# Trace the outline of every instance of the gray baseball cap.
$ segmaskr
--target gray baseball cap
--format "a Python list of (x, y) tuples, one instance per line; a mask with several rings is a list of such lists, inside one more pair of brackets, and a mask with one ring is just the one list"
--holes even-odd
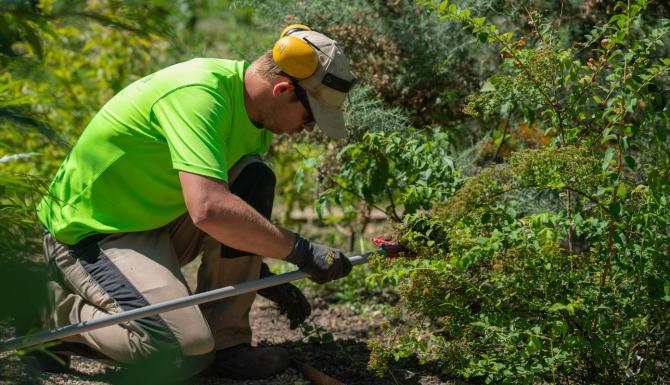
[(316, 52), (318, 59), (317, 69), (310, 77), (298, 80), (298, 84), (307, 91), (308, 101), (317, 125), (325, 134), (332, 138), (337, 139), (345, 138), (347, 134), (344, 123), (344, 118), (342, 108), (348, 92), (352, 87), (356, 79), (350, 68), (346, 57), (335, 41), (318, 32), (307, 30), (301, 30), (289, 33), (293, 36), (297, 37), (307, 42)]

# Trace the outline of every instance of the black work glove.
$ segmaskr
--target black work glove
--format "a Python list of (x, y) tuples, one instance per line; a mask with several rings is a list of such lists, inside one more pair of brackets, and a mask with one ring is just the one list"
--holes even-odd
[(296, 234), (296, 239), (293, 248), (286, 261), (296, 264), (301, 270), (309, 274), (311, 279), (320, 284), (346, 276), (352, 270), (352, 264), (342, 251), (336, 249), (313, 243)]
[[(265, 288), (257, 291), (258, 294), (268, 299), (278, 305), (280, 313), (286, 316), (290, 323), (290, 329), (294, 329), (304, 322), (307, 317), (311, 314), (311, 306), (301, 291), (297, 287), (290, 283), (286, 283), (281, 285)], [(269, 270), (268, 264), (262, 263), (260, 278), (264, 278), (276, 275)]]

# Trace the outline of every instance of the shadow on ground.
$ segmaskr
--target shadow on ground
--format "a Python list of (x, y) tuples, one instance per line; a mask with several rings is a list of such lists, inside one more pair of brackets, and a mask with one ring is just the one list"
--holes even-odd
[[(318, 344), (302, 342), (286, 342), (279, 345), (289, 350), (292, 358), (308, 365), (348, 385), (383, 385), (392, 384), (415, 385), (466, 385), (462, 381), (444, 376), (434, 364), (420, 365), (416, 359), (405, 359), (393, 364), (391, 371), (380, 377), (366, 367), (370, 353), (365, 343), (351, 339)], [(180, 381), (171, 376), (169, 363), (148, 365), (141, 370), (130, 371), (126, 368), (111, 367), (90, 360), (82, 361), (67, 373), (61, 374), (52, 374), (37, 372), (22, 364), (16, 355), (0, 357), (0, 384), (105, 384), (196, 384), (200, 385), (221, 384), (241, 385), (280, 384), (310, 384), (307, 380), (293, 369), (267, 380), (251, 381), (239, 381), (221, 378), (196, 378)]]
[(367, 367), (370, 351), (365, 343), (352, 339), (347, 339), (327, 343), (315, 344), (300, 342), (287, 342), (280, 345), (289, 350), (293, 358), (309, 365), (346, 384), (354, 385), (358, 384), (365, 385), (382, 385), (393, 384), (416, 385), (461, 384), (465, 383), (441, 374), (439, 368), (432, 364), (422, 365), (415, 359), (404, 359), (393, 364), (390, 372), (380, 377)]

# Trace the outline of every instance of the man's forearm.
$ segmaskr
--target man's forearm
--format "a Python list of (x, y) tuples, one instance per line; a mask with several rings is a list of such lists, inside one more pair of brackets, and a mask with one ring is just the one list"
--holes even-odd
[(196, 226), (220, 242), (235, 249), (247, 251), (251, 254), (284, 260), (291, 251), (295, 240), (295, 235), (289, 231), (274, 225), (243, 200), (229, 191), (227, 183), (221, 181), (191, 173), (180, 171), (179, 175), (188, 212)]
[(252, 254), (279, 259), (283, 259), (291, 252), (295, 238), (295, 234), (287, 230), (274, 225), (243, 200), (234, 194), (229, 194), (224, 201), (211, 208), (207, 217), (197, 223), (198, 227), (223, 244), (236, 249), (247, 251)]

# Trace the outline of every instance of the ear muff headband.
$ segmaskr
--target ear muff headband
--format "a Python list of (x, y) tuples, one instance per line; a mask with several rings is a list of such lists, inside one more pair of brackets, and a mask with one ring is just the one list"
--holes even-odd
[(311, 28), (303, 24), (293, 24), (289, 25), (283, 29), (280, 35), (280, 39), (291, 34), (295, 32), (302, 31), (309, 31), (312, 29)]
[(291, 36), (292, 33), (300, 31), (311, 30), (307, 26), (299, 24), (293, 24), (285, 28), (282, 32), (279, 39), (275, 44), (273, 48), (273, 58), (278, 67), (284, 72), (290, 76), (299, 79), (306, 79), (315, 73), (318, 65), (318, 58), (316, 53), (312, 47), (304, 40), (295, 36)]

